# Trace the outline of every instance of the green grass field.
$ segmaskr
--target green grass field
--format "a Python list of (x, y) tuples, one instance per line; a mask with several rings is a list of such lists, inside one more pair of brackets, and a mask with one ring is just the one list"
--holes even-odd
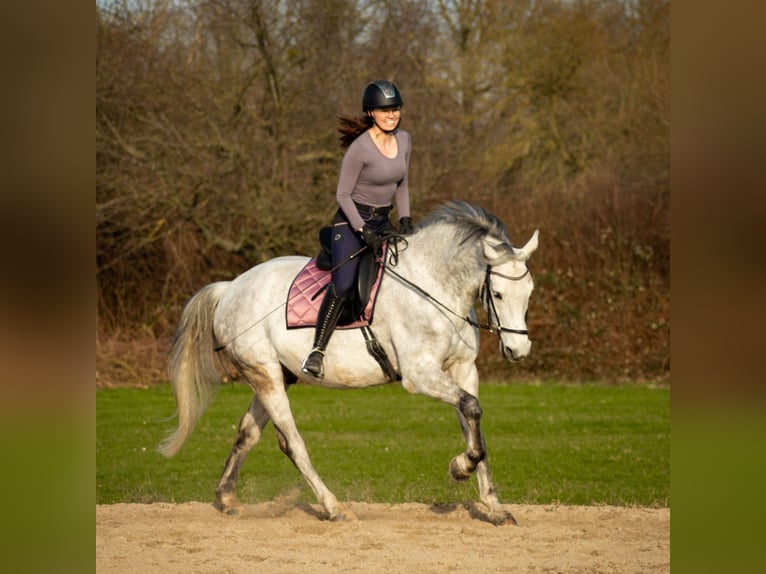
[[(482, 420), (494, 481), (502, 502), (670, 506), (670, 389), (642, 385), (608, 386), (597, 385), (567, 386), (554, 384), (501, 386), (484, 384), (479, 393), (484, 415)], [(341, 501), (451, 503), (476, 500), (478, 491), (475, 478), (460, 484), (451, 483), (446, 469), (450, 459), (465, 448), (453, 409), (430, 398), (409, 395), (398, 385), (363, 390), (341, 391), (298, 386), (289, 391), (294, 415), (318, 473)], [(157, 444), (175, 427), (175, 403), (169, 385), (144, 389), (97, 390), (97, 433), (96, 472), (97, 503), (213, 501), (215, 486), (235, 436), (237, 424), (253, 396), (247, 386), (224, 385), (182, 450), (171, 460), (156, 453)], [(275, 432), (270, 424), (262, 440), (251, 452), (241, 473), (237, 494), (243, 503), (263, 502), (299, 487), (301, 501), (314, 502), (313, 495), (289, 460), (278, 449)]]

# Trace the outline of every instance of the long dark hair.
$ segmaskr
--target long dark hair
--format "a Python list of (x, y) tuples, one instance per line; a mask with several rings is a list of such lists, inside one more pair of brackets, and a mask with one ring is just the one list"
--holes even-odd
[(349, 147), (354, 140), (360, 135), (369, 129), (373, 124), (372, 118), (366, 115), (362, 116), (338, 115), (339, 124), (338, 129), (341, 135), (339, 139), (341, 148), (345, 149)]

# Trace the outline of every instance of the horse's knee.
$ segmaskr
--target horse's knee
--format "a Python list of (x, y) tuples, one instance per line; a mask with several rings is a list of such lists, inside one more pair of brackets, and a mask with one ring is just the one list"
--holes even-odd
[(478, 400), (475, 396), (470, 394), (471, 393), (464, 392), (461, 397), (458, 406), (459, 410), (466, 418), (474, 420), (479, 420), (483, 414)]
[(467, 435), (467, 449), (464, 455), (465, 459), (462, 462), (462, 468), (456, 467), (454, 473), (451, 468), (451, 472), (455, 477), (463, 471), (468, 474), (472, 474), (475, 470), (477, 466), (486, 456), (486, 452), (483, 439), (480, 428), (480, 420), (482, 415), (482, 411), (478, 399), (473, 395), (467, 392), (463, 392), (460, 399), (458, 406), (459, 411), (465, 419)]

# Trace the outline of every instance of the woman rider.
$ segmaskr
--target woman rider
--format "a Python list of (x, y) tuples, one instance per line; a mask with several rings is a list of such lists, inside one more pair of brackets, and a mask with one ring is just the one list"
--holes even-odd
[(336, 195), (339, 207), (333, 220), (332, 233), (332, 277), (319, 310), (313, 348), (303, 362), (302, 371), (319, 379), (324, 377), (324, 354), (340, 315), (355, 285), (359, 260), (358, 253), (365, 245), (379, 256), (382, 250), (383, 240), (380, 233), (391, 229), (389, 214), (395, 199), (401, 234), (408, 234), (413, 232), (409, 203), (408, 172), (411, 144), (410, 133), (399, 129), (403, 99), (396, 85), (386, 79), (369, 82), (363, 93), (362, 106), (364, 115), (360, 117), (340, 116), (341, 146), (347, 149), (342, 162)]

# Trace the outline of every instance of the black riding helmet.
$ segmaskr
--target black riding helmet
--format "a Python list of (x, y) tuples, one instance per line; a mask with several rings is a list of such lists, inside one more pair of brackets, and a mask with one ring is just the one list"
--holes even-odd
[(376, 80), (368, 84), (364, 91), (362, 101), (362, 106), (365, 113), (372, 109), (381, 108), (400, 107), (405, 103), (396, 85), (389, 81), (385, 80)]

